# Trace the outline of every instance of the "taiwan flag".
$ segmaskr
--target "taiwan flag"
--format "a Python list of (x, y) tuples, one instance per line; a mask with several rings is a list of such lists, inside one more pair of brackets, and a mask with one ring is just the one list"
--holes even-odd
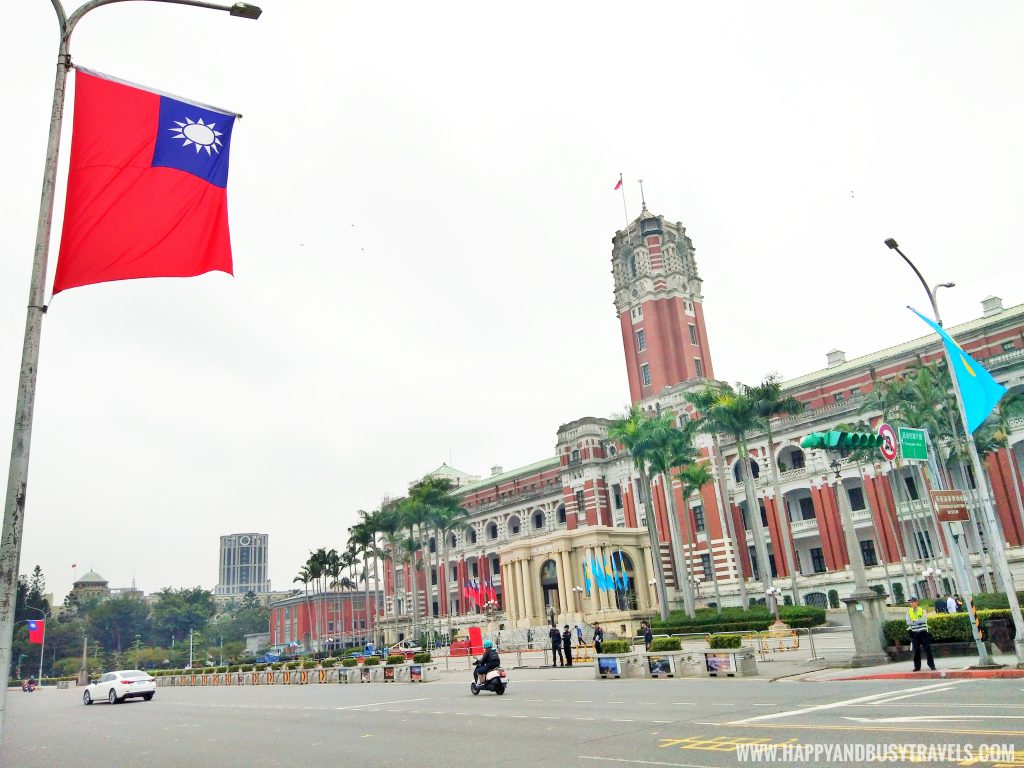
[(136, 87), (98, 73), (77, 68), (72, 142), (64, 222), (53, 293), (82, 285), (145, 277), (189, 277), (216, 270), (232, 274), (226, 191), (231, 134), (236, 114)]
[(45, 620), (29, 620), (27, 624), (29, 632), (28, 641), (33, 644), (41, 644), (43, 641)]

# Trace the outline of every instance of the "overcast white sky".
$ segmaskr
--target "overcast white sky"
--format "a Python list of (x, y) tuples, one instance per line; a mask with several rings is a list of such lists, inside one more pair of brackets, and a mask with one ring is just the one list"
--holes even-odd
[[(236, 277), (133, 281), (74, 289), (58, 296), (44, 323), (21, 572), (40, 563), (58, 600), (71, 588), (71, 564), (98, 570), (114, 586), (215, 586), (219, 535), (239, 531), (269, 532), (272, 586), (286, 589), (312, 547), (341, 547), (357, 513), (446, 461), (476, 474), (552, 456), (557, 425), (586, 415), (611, 416), (629, 401), (612, 291), (609, 240), (625, 219), (615, 180), (624, 172), (631, 219), (640, 212), (636, 179), (643, 176), (650, 209), (684, 223), (696, 247), (717, 377), (752, 382), (771, 370), (792, 377), (824, 366), (826, 352), (836, 346), (854, 356), (925, 333), (904, 305), (928, 303), (914, 276), (881, 241), (894, 235), (932, 282), (956, 281), (940, 298), (947, 325), (975, 318), (989, 293), (1020, 304), (1024, 35), (1024, 4), (1017, 2), (522, 2), (515, 4), (263, 0), (264, 16), (256, 23), (201, 9), (146, 3), (118, 4), (92, 12), (74, 33), (73, 59), (85, 67), (243, 113), (233, 137), (229, 194)], [(7, 441), (12, 424), (57, 40), (54, 12), (47, 0), (19, 0), (5, 9), (0, 48), (3, 165), (0, 203), (0, 437)], [(70, 130), (69, 99), (50, 275), (52, 285)]]

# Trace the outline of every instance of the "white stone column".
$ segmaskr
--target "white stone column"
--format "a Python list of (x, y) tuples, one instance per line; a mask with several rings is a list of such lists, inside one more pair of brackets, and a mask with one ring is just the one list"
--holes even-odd
[(569, 597), (567, 587), (567, 575), (564, 568), (562, 556), (562, 551), (554, 552), (552, 558), (556, 564), (556, 569), (558, 584), (558, 592), (560, 604), (559, 608), (562, 615), (568, 613)]
[(564, 591), (567, 602), (563, 612), (567, 614), (575, 613), (576, 609), (575, 593), (573, 590), (573, 582), (568, 550), (562, 550), (559, 555), (563, 577), (559, 582), (564, 584)]
[(533, 596), (533, 579), (531, 563), (532, 558), (528, 557), (522, 563), (525, 600), (526, 600), (526, 614), (530, 622), (531, 626), (539, 623), (535, 620), (536, 614), (536, 605)]

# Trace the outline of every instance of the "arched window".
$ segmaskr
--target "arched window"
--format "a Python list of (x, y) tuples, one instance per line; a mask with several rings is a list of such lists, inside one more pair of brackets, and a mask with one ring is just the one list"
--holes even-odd
[(456, 548), (458, 544), (458, 542), (457, 535), (453, 533), (450, 537), (450, 547), (452, 548)]
[(488, 540), (494, 541), (498, 536), (498, 528), (496, 524), (492, 522), (487, 527), (487, 534)]
[(436, 541), (434, 537), (430, 537), (428, 544), (428, 549), (429, 553), (436, 553), (437, 547)]
[(822, 608), (828, 608), (828, 603), (826, 594), (821, 592), (812, 592), (804, 594), (804, 601), (806, 605)]
[(538, 511), (534, 513), (532, 520), (533, 520), (533, 528), (536, 530), (541, 530), (544, 526), (544, 515), (542, 511)]
[(520, 535), (521, 526), (520, 517), (513, 515), (507, 520), (507, 528), (509, 535)]
[(557, 519), (559, 524), (566, 524), (566, 511), (564, 505), (559, 505), (557, 512)]
[(469, 529), (467, 533), (467, 538), (470, 544), (475, 544), (477, 541), (477, 537), (476, 533), (474, 529)]
[[(733, 470), (734, 478), (737, 483), (743, 483), (742, 469), (738, 459), (733, 464)], [(758, 462), (750, 458), (750, 475), (752, 479), (758, 479), (760, 470)]]

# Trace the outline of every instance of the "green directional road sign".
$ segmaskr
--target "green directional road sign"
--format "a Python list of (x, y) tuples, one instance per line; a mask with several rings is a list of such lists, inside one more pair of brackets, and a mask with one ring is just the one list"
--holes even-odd
[(903, 459), (910, 460), (927, 460), (928, 458), (925, 436), (925, 430), (903, 427), (899, 427), (898, 432), (898, 437), (901, 455)]

